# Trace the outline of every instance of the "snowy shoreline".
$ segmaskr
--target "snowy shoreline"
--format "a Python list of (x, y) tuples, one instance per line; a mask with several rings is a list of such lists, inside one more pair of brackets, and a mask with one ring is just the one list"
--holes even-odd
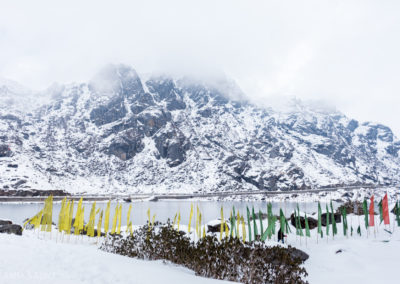
[[(350, 189), (324, 190), (300, 192), (299, 191), (289, 192), (278, 191), (259, 194), (255, 193), (245, 196), (239, 195), (226, 196), (225, 193), (221, 193), (221, 196), (208, 196), (202, 197), (195, 194), (188, 196), (185, 193), (180, 196), (175, 193), (162, 195), (153, 194), (123, 195), (87, 195), (55, 196), (53, 198), (55, 202), (60, 202), (65, 196), (69, 199), (79, 200), (82, 196), (85, 201), (107, 202), (109, 200), (121, 202), (144, 202), (148, 201), (159, 202), (175, 202), (180, 201), (184, 202), (188, 201), (192, 202), (213, 201), (235, 201), (250, 202), (254, 201), (277, 202), (296, 202), (300, 203), (309, 202), (328, 202), (332, 200), (339, 202), (352, 201), (361, 201), (366, 198), (369, 198), (373, 195), (381, 197), (387, 192), (389, 199), (397, 199), (400, 194), (400, 190), (395, 187), (389, 187), (385, 188), (381, 188), (360, 188)], [(5, 203), (25, 204), (34, 203), (42, 203), (48, 196), (32, 197), (0, 196), (0, 204)]]

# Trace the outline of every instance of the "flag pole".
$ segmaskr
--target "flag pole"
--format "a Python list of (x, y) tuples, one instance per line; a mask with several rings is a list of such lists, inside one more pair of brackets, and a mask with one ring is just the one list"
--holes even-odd
[[(307, 236), (306, 234), (305, 236), (305, 243), (307, 249)], [(305, 214), (306, 214), (307, 210), (307, 203), (305, 203)], [(306, 217), (306, 215), (304, 217), (305, 222), (307, 220), (305, 219)], [(307, 230), (306, 229), (306, 233), (307, 235)]]
[[(286, 227), (286, 199), (285, 197), (284, 204), (284, 214), (285, 216), (284, 215), (285, 221), (285, 229)], [(284, 239), (284, 232), (280, 232), (283, 234), (282, 239)], [(286, 239), (286, 243), (288, 243), (288, 236)], [(297, 241), (297, 236), (296, 239)], [(288, 232), (287, 233), (288, 235)]]

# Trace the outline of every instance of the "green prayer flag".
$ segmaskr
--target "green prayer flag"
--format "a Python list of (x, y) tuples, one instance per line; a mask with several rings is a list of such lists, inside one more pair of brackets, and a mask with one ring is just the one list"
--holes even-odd
[(332, 233), (334, 237), (337, 233), (337, 229), (335, 217), (333, 207), (332, 201), (330, 202), (331, 210), (331, 217), (332, 229)]
[(257, 236), (258, 235), (258, 231), (256, 221), (256, 217), (254, 209), (254, 207), (252, 207), (252, 214), (253, 220), (254, 236), (255, 241)]
[(285, 223), (285, 227), (286, 233), (291, 233), (290, 227), (288, 222), (287, 222), (286, 218), (284, 219)]
[(365, 228), (368, 229), (369, 224), (368, 217), (369, 213), (368, 215), (369, 211), (368, 213), (367, 201), (365, 199), (363, 203), (364, 218), (365, 224)]
[(343, 225), (343, 233), (345, 237), (347, 234), (348, 225), (347, 224), (347, 216), (346, 209), (344, 206), (342, 209)]
[(284, 215), (282, 209), (280, 209), (280, 228), (283, 235), (285, 232), (285, 220), (286, 220)]
[(264, 233), (263, 224), (262, 213), (260, 209), (259, 211), (259, 216), (260, 228), (261, 232), (259, 233), (263, 234)]
[(306, 236), (309, 237), (310, 237), (310, 232), (308, 220), (306, 213), (305, 215), (305, 222)]
[(251, 228), (250, 217), (250, 212), (248, 207), (246, 205), (247, 211), (247, 216), (248, 224), (248, 228), (249, 242), (253, 241), (252, 240)]
[(329, 218), (330, 220), (329, 215), (330, 217), (328, 206), (326, 203), (326, 235), (329, 236), (329, 225), (330, 227)]
[(300, 213), (299, 206), (297, 203), (297, 221), (298, 225), (299, 233), (300, 236), (304, 236), (303, 234), (302, 225), (301, 227), (301, 222)]
[(318, 229), (317, 233), (321, 235), (321, 239), (323, 237), (322, 226), (322, 219), (321, 221), (322, 212), (320, 204), (320, 202), (318, 202)]
[(274, 233), (275, 235), (275, 222), (274, 217), (272, 213), (272, 205), (273, 204), (269, 203), (267, 205), (268, 222), (268, 226), (267, 230), (268, 232), (267, 234), (269, 239), (271, 238)]

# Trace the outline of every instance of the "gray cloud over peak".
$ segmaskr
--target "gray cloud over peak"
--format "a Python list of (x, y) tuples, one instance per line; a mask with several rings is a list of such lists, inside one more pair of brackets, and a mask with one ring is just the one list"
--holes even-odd
[(154, 71), (182, 76), (186, 74), (211, 77), (222, 71), (237, 82), (241, 88), (253, 101), (265, 103), (273, 96), (294, 96), (306, 100), (322, 100), (334, 105), (349, 116), (362, 120), (379, 121), (392, 127), (399, 136), (400, 132), (400, 116), (397, 109), (400, 104), (400, 87), (398, 83), (400, 60), (400, 1), (324, 1), (320, 0), (300, 1), (252, 1), (218, 0), (189, 1), (185, 0), (109, 1), (26, 1), (2, 1), (0, 6), (0, 77), (11, 78), (34, 89), (44, 89), (53, 82), (88, 81), (101, 67), (110, 62), (120, 62), (134, 66), (137, 71), (145, 73)]

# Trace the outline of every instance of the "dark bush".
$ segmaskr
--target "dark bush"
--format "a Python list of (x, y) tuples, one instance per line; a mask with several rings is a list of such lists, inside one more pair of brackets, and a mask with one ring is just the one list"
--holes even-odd
[(362, 202), (358, 201), (347, 201), (347, 202), (339, 206), (336, 211), (337, 214), (341, 214), (343, 208), (346, 208), (346, 213), (349, 214), (362, 215), (364, 214), (363, 210), (363, 206)]
[[(192, 269), (198, 276), (235, 281), (243, 283), (307, 283), (304, 279), (307, 275), (306, 270), (300, 266), (308, 256), (302, 252), (292, 247), (285, 248), (280, 246), (268, 247), (264, 244), (259, 242), (243, 243), (236, 238), (224, 239), (220, 242), (215, 236), (208, 236), (196, 242), (192, 242), (184, 232), (173, 229), (170, 223), (164, 224), (157, 223), (150, 231), (147, 224), (136, 231), (132, 237), (108, 236), (101, 247), (102, 250), (135, 258), (153, 260), (165, 260)], [(299, 256), (302, 255), (303, 261)]]

